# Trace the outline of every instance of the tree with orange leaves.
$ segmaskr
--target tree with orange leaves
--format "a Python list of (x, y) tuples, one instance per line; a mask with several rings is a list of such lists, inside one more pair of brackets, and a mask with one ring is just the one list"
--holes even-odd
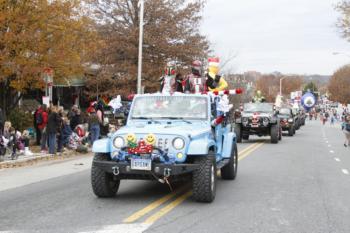
[(48, 67), (53, 69), (55, 79), (68, 78), (74, 75), (78, 75), (83, 74), (83, 64), (88, 60), (90, 52), (94, 49), (96, 42), (95, 30), (91, 20), (81, 15), (81, 4), (80, 0), (72, 0), (68, 1), (62, 0), (33, 0), (29, 1), (17, 0), (0, 0), (0, 105), (7, 112), (16, 105), (21, 97), (18, 93), (23, 93), (28, 90), (43, 87), (43, 70)]

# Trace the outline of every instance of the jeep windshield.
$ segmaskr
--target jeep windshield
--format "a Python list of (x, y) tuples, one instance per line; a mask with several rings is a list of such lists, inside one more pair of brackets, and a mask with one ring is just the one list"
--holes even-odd
[(267, 113), (273, 112), (273, 105), (268, 103), (246, 103), (248, 104), (244, 104), (244, 112), (269, 112)]
[(208, 99), (203, 96), (141, 96), (136, 98), (135, 98), (131, 112), (131, 119), (133, 120), (137, 119), (150, 120), (160, 119), (175, 120), (208, 120)]
[(291, 115), (291, 109), (287, 108), (281, 108), (279, 111), (279, 115)]

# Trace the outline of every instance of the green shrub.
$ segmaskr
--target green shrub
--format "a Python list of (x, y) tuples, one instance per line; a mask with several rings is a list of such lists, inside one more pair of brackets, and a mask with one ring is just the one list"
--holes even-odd
[(31, 127), (33, 127), (33, 116), (30, 112), (24, 111), (20, 109), (16, 108), (17, 109), (13, 109), (9, 115), (9, 119), (8, 119), (11, 123), (13, 127), (17, 130), (22, 131)]

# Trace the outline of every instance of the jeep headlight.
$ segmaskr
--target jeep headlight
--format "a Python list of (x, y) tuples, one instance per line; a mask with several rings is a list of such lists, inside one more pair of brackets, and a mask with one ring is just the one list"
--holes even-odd
[(263, 120), (263, 125), (266, 126), (269, 124), (269, 119), (266, 117), (264, 117)]
[(173, 147), (177, 150), (179, 150), (183, 149), (185, 145), (185, 141), (181, 138), (180, 137), (176, 137), (176, 139), (175, 137), (172, 143)]
[(249, 122), (249, 118), (248, 117), (244, 117), (243, 116), (242, 121), (243, 126), (247, 126), (248, 122)]
[(293, 122), (293, 119), (288, 119), (288, 122), (291, 123)]
[(113, 145), (114, 147), (119, 149), (123, 147), (125, 142), (123, 138), (119, 136), (115, 138), (113, 142)]

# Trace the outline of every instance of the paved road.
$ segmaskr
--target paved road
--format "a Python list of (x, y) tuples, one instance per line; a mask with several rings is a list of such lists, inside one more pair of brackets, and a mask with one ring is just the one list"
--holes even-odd
[(219, 179), (216, 200), (210, 204), (197, 203), (192, 200), (187, 189), (178, 188), (179, 193), (170, 193), (168, 187), (155, 182), (135, 181), (123, 181), (117, 197), (112, 199), (98, 199), (92, 193), (90, 186), (89, 170), (91, 158), (55, 163), (43, 164), (31, 167), (0, 171), (0, 232), (50, 232), (61, 233), (95, 232), (99, 233), (136, 232), (250, 232), (296, 232), (300, 233), (321, 232), (350, 232), (350, 174), (350, 149), (343, 146), (343, 136), (339, 127), (323, 126), (318, 122), (308, 122), (294, 137), (285, 136), (280, 144), (272, 145), (264, 138), (255, 138), (251, 141), (239, 144), (240, 156), (238, 178), (234, 181), (224, 181)]

